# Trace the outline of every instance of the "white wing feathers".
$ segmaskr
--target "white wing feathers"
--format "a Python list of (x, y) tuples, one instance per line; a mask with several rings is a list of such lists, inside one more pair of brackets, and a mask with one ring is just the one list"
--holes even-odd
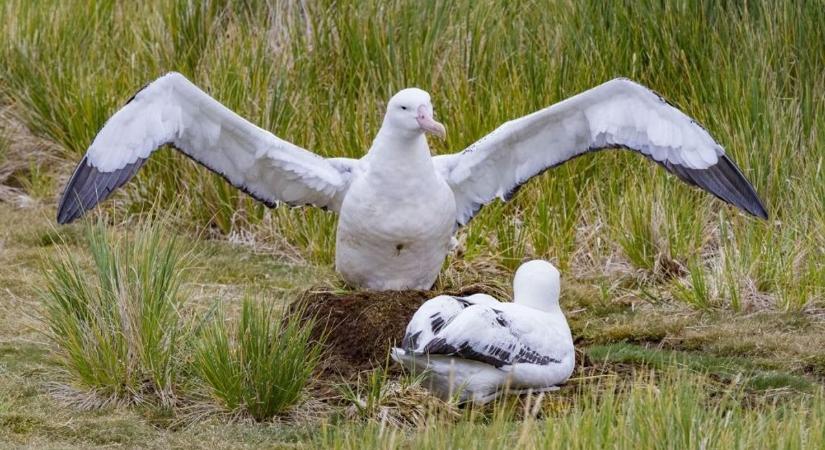
[(460, 313), (471, 305), (480, 304), (488, 305), (500, 303), (492, 297), (484, 294), (476, 294), (466, 297), (460, 297), (445, 295), (440, 295), (425, 302), (416, 312), (411, 319), (406, 329), (401, 345), (403, 349), (408, 350), (419, 351), (429, 342), (449, 323)]
[(482, 362), (498, 367), (521, 363), (544, 365), (560, 362), (562, 357), (551, 344), (556, 341), (554, 331), (535, 319), (534, 311), (509, 303), (502, 303), (487, 295), (478, 294), (468, 297), (438, 296), (424, 303), (416, 312), (407, 327), (401, 346), (405, 353), (412, 355), (420, 354), (453, 356)]
[(454, 190), (457, 206), (457, 224), (464, 225), (471, 219), (480, 207), (496, 198), (507, 199), (526, 181), (546, 170), (587, 152), (608, 148), (626, 148), (643, 154), (661, 165), (684, 181), (701, 188), (755, 216), (767, 218), (765, 209), (751, 185), (704, 128), (649, 89), (626, 79), (615, 79), (542, 110), (504, 124), (460, 153), (434, 157), (436, 168)]
[(114, 114), (97, 135), (64, 191), (58, 210), (58, 223), (69, 223), (104, 199), (132, 177), (152, 152), (166, 144), (171, 145), (201, 164), (225, 177), (230, 183), (270, 206), (283, 202), (295, 205), (310, 204), (337, 211), (348, 187), (352, 172), (357, 166), (357, 161), (344, 158), (326, 159), (283, 140), (249, 122), (222, 105), (179, 74), (171, 73), (156, 80), (137, 93), (125, 106)]
[(553, 340), (548, 338), (548, 334), (552, 334), (553, 330), (534, 326), (534, 321), (529, 317), (524, 316), (525, 310), (519, 309), (520, 315), (503, 304), (496, 305), (470, 305), (456, 316), (437, 333), (433, 339), (425, 343), (420, 353), (432, 355), (445, 355), (483, 362), (498, 368), (523, 363), (540, 365), (557, 364), (562, 362), (562, 355), (556, 355), (552, 347)]

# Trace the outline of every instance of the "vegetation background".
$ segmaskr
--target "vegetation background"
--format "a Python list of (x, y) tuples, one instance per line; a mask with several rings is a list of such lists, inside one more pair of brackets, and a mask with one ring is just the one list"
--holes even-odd
[[(0, 441), (22, 446), (258, 446), (405, 447), (553, 446), (772, 447), (823, 446), (825, 426), (823, 309), (825, 301), (825, 55), (825, 4), (821, 1), (684, 1), (668, 2), (536, 1), (491, 2), (157, 0), (153, 2), (6, 0), (0, 4)], [(585, 361), (566, 395), (539, 400), (522, 399), (482, 411), (455, 411), (441, 404), (406, 426), (386, 418), (408, 410), (410, 390), (385, 377), (373, 376), (344, 390), (335, 403), (308, 393), (292, 415), (258, 425), (243, 415), (228, 419), (199, 404), (196, 416), (168, 404), (79, 402), (64, 387), (83, 387), (61, 358), (65, 349), (48, 336), (48, 285), (61, 261), (77, 263), (66, 273), (102, 277), (95, 244), (149, 252), (133, 241), (165, 231), (198, 255), (179, 276), (186, 318), (205, 317), (219, 304), (228, 324), (255, 308), (239, 307), (250, 292), (279, 308), (310, 286), (344, 287), (332, 271), (335, 215), (312, 209), (267, 209), (172, 150), (155, 155), (138, 176), (92, 218), (106, 224), (107, 240), (85, 232), (83, 224), (56, 228), (54, 204), (69, 174), (104, 121), (141, 86), (169, 70), (180, 71), (234, 111), (283, 138), (326, 156), (361, 156), (379, 127), (386, 101), (396, 90), (413, 85), (428, 90), (449, 138), (431, 143), (436, 153), (457, 152), (499, 125), (620, 75), (655, 89), (705, 126), (750, 178), (771, 213), (770, 221), (757, 221), (679, 182), (658, 167), (629, 152), (607, 152), (579, 158), (532, 181), (512, 202), (488, 205), (460, 235), (460, 251), (448, 258), (437, 289), (481, 281), (506, 294), (512, 270), (525, 258), (549, 258), (564, 272), (563, 300)], [(184, 343), (168, 358), (171, 372), (157, 375), (164, 386), (198, 382), (184, 363), (205, 352)], [(375, 408), (357, 408), (355, 417), (342, 413), (360, 397), (374, 398)], [(220, 329), (213, 330), (211, 344), (220, 345)]]

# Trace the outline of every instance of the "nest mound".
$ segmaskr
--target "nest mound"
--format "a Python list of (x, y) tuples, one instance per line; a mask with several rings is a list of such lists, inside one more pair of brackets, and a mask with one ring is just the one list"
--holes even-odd
[(460, 291), (446, 292), (423, 291), (349, 292), (306, 292), (290, 305), (289, 312), (298, 315), (303, 320), (315, 319), (312, 336), (317, 339), (327, 334), (324, 343), (324, 356), (319, 369), (322, 378), (349, 378), (362, 371), (384, 366), (388, 360), (390, 348), (402, 340), (407, 324), (419, 307), (429, 299), (441, 294), (464, 296), (487, 291), (483, 286), (471, 286)]

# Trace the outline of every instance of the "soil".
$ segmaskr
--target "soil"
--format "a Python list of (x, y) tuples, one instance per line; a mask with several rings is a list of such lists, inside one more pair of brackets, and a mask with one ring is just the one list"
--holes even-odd
[(303, 321), (315, 317), (313, 337), (320, 340), (324, 335), (324, 355), (318, 374), (321, 378), (332, 379), (351, 378), (360, 372), (383, 366), (393, 369), (395, 366), (389, 358), (389, 349), (402, 340), (407, 324), (417, 309), (427, 300), (442, 294), (464, 296), (487, 291), (484, 286), (474, 285), (457, 292), (403, 291), (371, 292), (367, 291), (349, 292), (326, 292), (308, 291), (291, 304), (289, 308), (290, 313), (298, 313)]

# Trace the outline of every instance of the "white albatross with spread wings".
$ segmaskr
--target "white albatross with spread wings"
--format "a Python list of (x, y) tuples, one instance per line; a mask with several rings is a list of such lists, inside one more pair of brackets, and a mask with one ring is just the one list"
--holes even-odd
[(701, 188), (757, 217), (766, 218), (767, 213), (751, 185), (705, 129), (652, 91), (627, 79), (615, 79), (537, 112), (506, 123), (460, 153), (432, 157), (424, 133), (445, 136), (445, 127), (435, 120), (429, 94), (417, 88), (404, 89), (390, 99), (383, 123), (366, 155), (360, 159), (322, 157), (279, 138), (235, 114), (176, 72), (167, 74), (147, 85), (107, 121), (92, 143), (64, 190), (58, 209), (57, 221), (63, 225), (76, 219), (130, 179), (155, 150), (169, 144), (265, 204), (315, 205), (339, 213), (336, 248), (336, 268), (350, 285), (374, 290), (427, 289), (434, 284), (457, 228), (468, 223), (481, 207), (497, 198), (508, 199), (526, 180), (584, 153), (607, 148), (625, 148), (645, 155), (688, 183)]
[(486, 403), (503, 393), (540, 392), (555, 389), (569, 378), (574, 369), (575, 353), (571, 332), (559, 305), (560, 279), (558, 270), (547, 261), (535, 260), (523, 264), (517, 271), (514, 278), (514, 303), (502, 303), (487, 295), (479, 294), (467, 297), (438, 296), (424, 303), (416, 312), (408, 325), (400, 348), (392, 349), (391, 357), (413, 373), (423, 373), (428, 387), (439, 396), (445, 399), (455, 397), (462, 402)]

